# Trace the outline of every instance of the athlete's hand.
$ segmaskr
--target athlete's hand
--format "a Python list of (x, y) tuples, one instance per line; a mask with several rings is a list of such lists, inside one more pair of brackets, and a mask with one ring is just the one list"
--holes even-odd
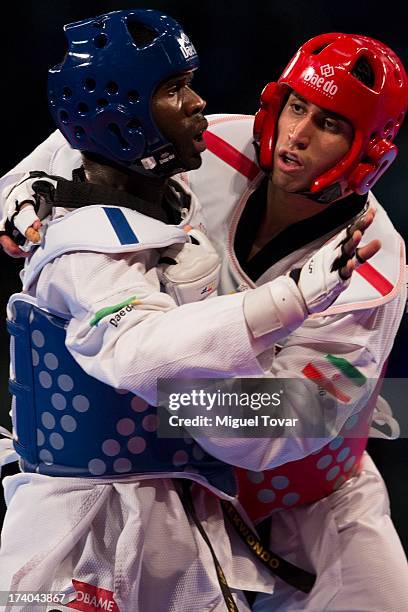
[[(26, 240), (31, 243), (36, 244), (42, 240), (39, 231), (42, 225), (35, 212), (34, 207), (31, 203), (27, 202), (21, 206), (20, 212), (14, 217), (13, 222), (14, 230), (13, 235), (17, 229), (21, 236), (25, 236)], [(27, 257), (29, 254), (29, 250), (25, 251), (16, 243), (12, 236), (3, 233), (0, 237), (0, 245), (6, 254), (14, 258)]]
[(30, 254), (24, 251), (14, 242), (12, 238), (4, 234), (0, 236), (0, 245), (5, 253), (11, 257), (16, 258), (26, 257)]
[(45, 218), (51, 209), (57, 182), (54, 178), (47, 175), (43, 172), (28, 172), (13, 188), (7, 187), (3, 192), (2, 196), (4, 203), (4, 215), (0, 222), (0, 229), (3, 233), (0, 237), (0, 244), (5, 252), (12, 257), (26, 257), (27, 253), (18, 245), (20, 236), (27, 241), (27, 245), (39, 243), (41, 239), (40, 230), (42, 224), (39, 218)]
[(307, 309), (310, 314), (322, 312), (332, 304), (340, 294), (349, 286), (352, 273), (360, 265), (377, 253), (381, 246), (380, 240), (373, 240), (363, 247), (358, 247), (365, 231), (372, 224), (375, 214), (374, 209), (370, 209), (352, 225), (347, 228), (334, 240), (325, 245), (310, 258), (299, 271), (293, 271), (289, 274), (297, 283), (306, 304)]
[(343, 253), (334, 263), (334, 269), (339, 269), (339, 275), (344, 279), (348, 279), (357, 267), (375, 255), (381, 247), (381, 242), (375, 238), (366, 245), (358, 248), (360, 242), (364, 233), (373, 222), (375, 215), (375, 210), (371, 208), (352, 225), (347, 228), (347, 237), (343, 243)]
[(27, 201), (20, 205), (20, 210), (12, 219), (15, 230), (16, 229), (29, 241), (33, 243), (39, 243), (41, 240), (40, 232), (38, 231), (42, 225), (35, 211), (34, 203)]

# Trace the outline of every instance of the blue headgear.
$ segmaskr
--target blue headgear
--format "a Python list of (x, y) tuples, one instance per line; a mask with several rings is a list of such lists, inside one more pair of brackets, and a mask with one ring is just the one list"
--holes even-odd
[[(152, 96), (160, 83), (176, 74), (195, 69), (199, 66), (197, 52), (177, 22), (155, 10), (122, 10), (63, 26), (68, 42), (68, 52), (63, 62), (49, 70), (49, 104), (55, 122), (73, 148), (93, 153), (133, 170), (167, 176), (181, 169), (174, 147), (160, 132), (153, 119), (151, 111)], [(140, 24), (142, 31), (141, 43), (136, 32)]]

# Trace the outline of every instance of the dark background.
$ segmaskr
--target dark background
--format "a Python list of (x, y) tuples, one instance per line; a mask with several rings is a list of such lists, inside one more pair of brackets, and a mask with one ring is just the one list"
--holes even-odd
[[(396, 51), (408, 66), (407, 28), (408, 16), (408, 2), (389, 0), (377, 8), (373, 0), (335, 1), (312, 0), (281, 2), (270, 0), (253, 0), (165, 1), (125, 2), (83, 0), (50, 2), (44, 0), (9, 2), (0, 22), (0, 43), (2, 62), (2, 78), (0, 94), (1, 114), (0, 132), (2, 136), (0, 172), (4, 173), (29, 152), (53, 130), (47, 107), (45, 82), (48, 67), (60, 61), (65, 51), (63, 24), (110, 11), (126, 8), (156, 8), (177, 18), (191, 37), (200, 55), (202, 66), (195, 79), (194, 87), (208, 100), (207, 112), (253, 113), (257, 108), (260, 91), (265, 84), (279, 75), (299, 45), (309, 38), (322, 32), (337, 31), (361, 33), (380, 39)], [(408, 528), (404, 519), (408, 514), (408, 440), (393, 441), (370, 441), (369, 448), (386, 481), (390, 493), (393, 518), (406, 550), (408, 550)], [(399, 158), (374, 190), (405, 239), (408, 235), (407, 193), (408, 189), (408, 128), (407, 124), (396, 140), (400, 150)], [(9, 397), (7, 392), (8, 340), (3, 321), (0, 328), (0, 423), (8, 426)], [(4, 312), (7, 296), (19, 288), (18, 275), (19, 263), (0, 254), (1, 296), (0, 312)], [(408, 322), (404, 321), (392, 356), (389, 376), (408, 377), (407, 349), (408, 339)], [(3, 473), (12, 473), (14, 468), (7, 467)]]

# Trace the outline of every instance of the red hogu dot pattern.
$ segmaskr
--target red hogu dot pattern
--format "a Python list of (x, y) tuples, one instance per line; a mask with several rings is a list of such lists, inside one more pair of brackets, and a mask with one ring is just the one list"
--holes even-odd
[(361, 459), (367, 444), (369, 427), (375, 402), (370, 401), (366, 408), (346, 421), (338, 436), (318, 451), (302, 459), (285, 464), (274, 469), (261, 472), (254, 472), (239, 468), (236, 469), (238, 485), (238, 496), (240, 501), (251, 520), (256, 523), (268, 517), (273, 512), (315, 502), (339, 489), (347, 480), (359, 473)]

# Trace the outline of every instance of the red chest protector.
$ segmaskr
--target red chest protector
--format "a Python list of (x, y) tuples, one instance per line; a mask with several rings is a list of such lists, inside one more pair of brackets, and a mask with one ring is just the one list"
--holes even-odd
[(238, 498), (251, 520), (256, 523), (268, 517), (272, 512), (305, 504), (309, 504), (329, 495), (340, 487), (345, 481), (359, 473), (361, 459), (367, 444), (370, 425), (381, 384), (378, 384), (367, 406), (357, 414), (347, 420), (336, 438), (317, 452), (298, 460), (287, 463), (274, 469), (261, 472), (253, 472), (239, 468), (235, 469), (238, 482)]

